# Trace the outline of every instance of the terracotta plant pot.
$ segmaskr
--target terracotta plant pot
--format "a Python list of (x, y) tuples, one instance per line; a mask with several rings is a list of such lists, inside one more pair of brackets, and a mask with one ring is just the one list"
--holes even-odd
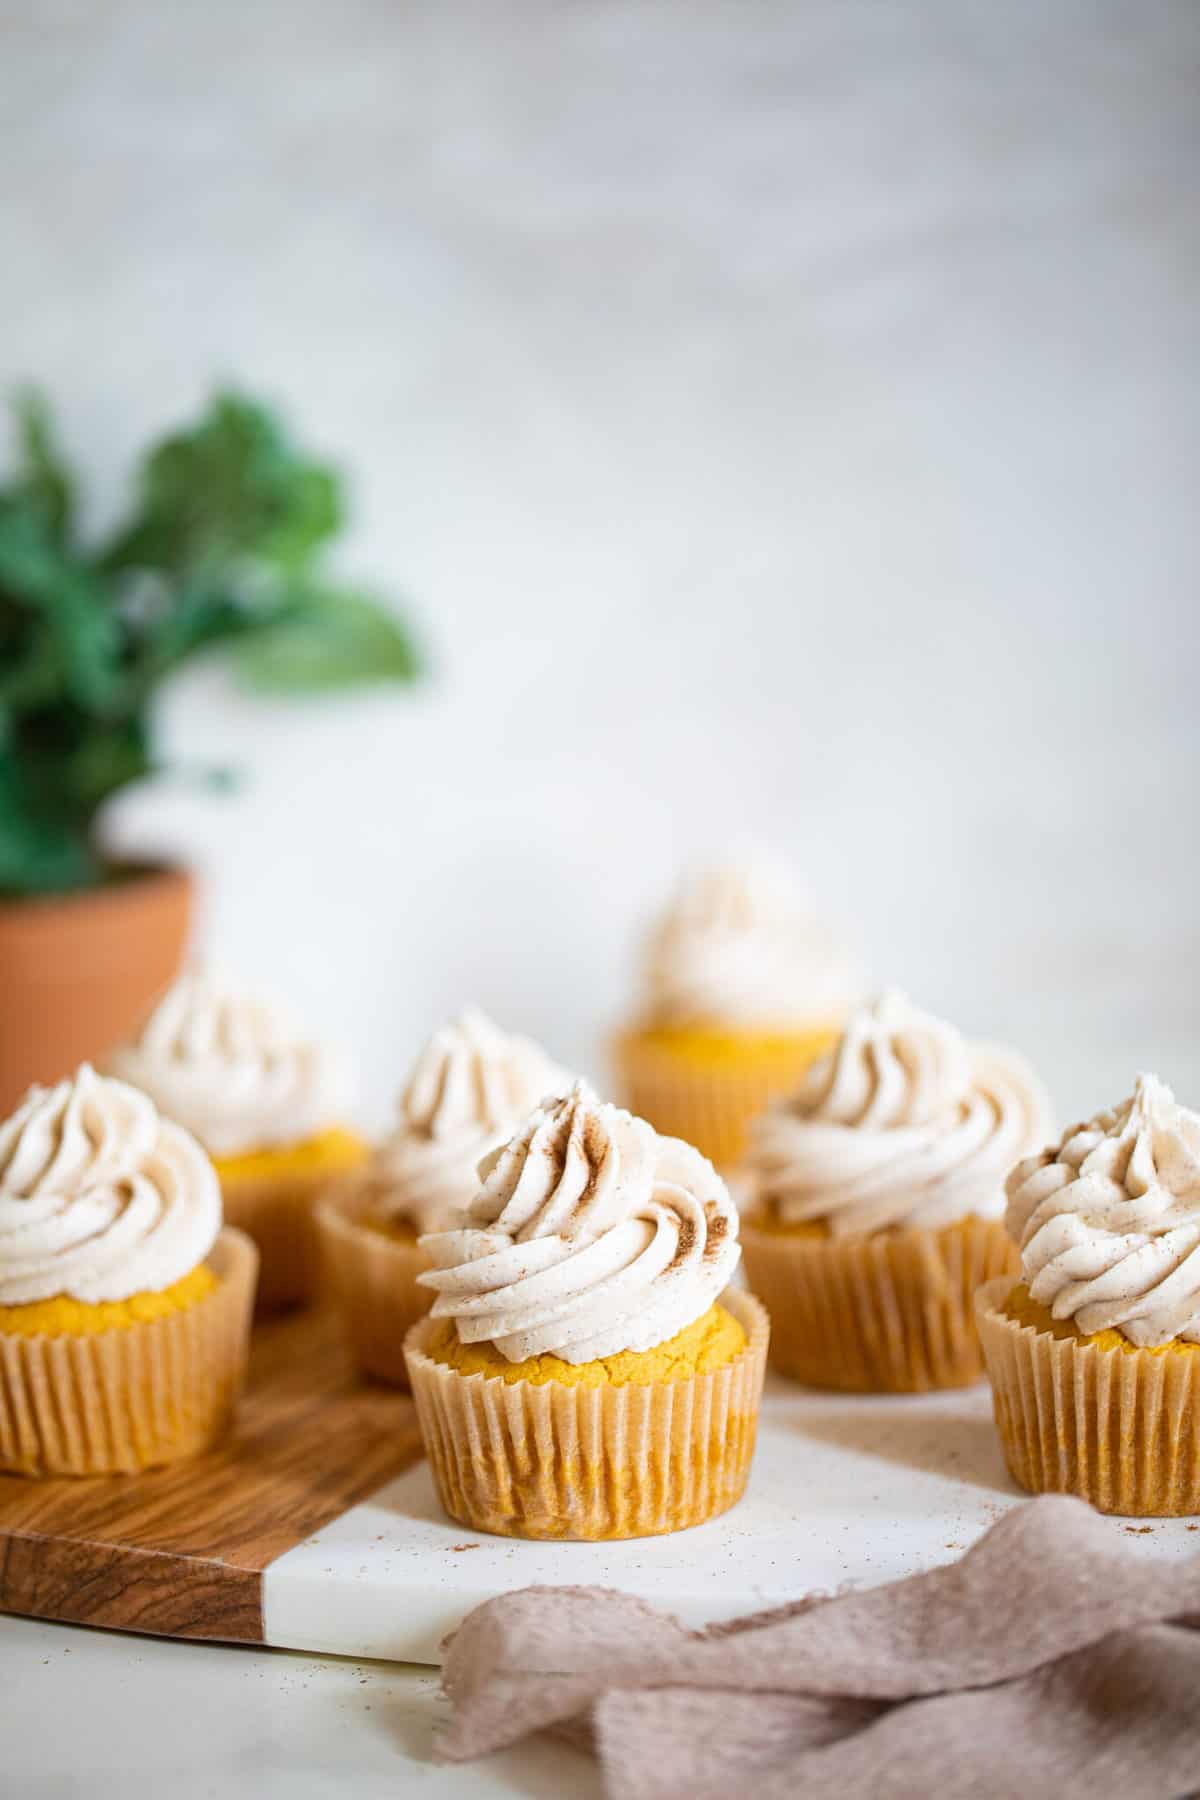
[(124, 867), (104, 887), (75, 894), (0, 901), (0, 1118), (7, 1117), (32, 1081), (51, 1082), (68, 1075), (81, 1061), (99, 1059), (138, 1024), (156, 997), (176, 975), (188, 940), (194, 887), (186, 872), (162, 867)]

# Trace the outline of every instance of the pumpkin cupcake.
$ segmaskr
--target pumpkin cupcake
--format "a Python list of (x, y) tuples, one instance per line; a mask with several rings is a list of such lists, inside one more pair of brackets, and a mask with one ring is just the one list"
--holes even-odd
[(632, 1023), (618, 1034), (612, 1050), (621, 1097), (659, 1129), (695, 1145), (720, 1168), (728, 1170), (744, 1152), (747, 1126), (775, 1097), (792, 1089), (815, 1057), (832, 1042), (858, 989), (857, 973), (845, 953), (814, 919), (788, 876), (760, 863), (710, 868), (686, 881), (649, 939), (644, 957), (642, 1002)]
[(977, 1294), (980, 1332), (994, 1393), (995, 1415), (1010, 1473), (1030, 1492), (1072, 1492), (1109, 1514), (1178, 1516), (1200, 1513), (1200, 1115), (1181, 1106), (1158, 1078), (1143, 1074), (1129, 1100), (1068, 1131), (1059, 1144), (1019, 1163), (1007, 1180), (1007, 1226), (1020, 1248), (1021, 1280), (996, 1279)]
[(220, 1182), (227, 1221), (245, 1231), (256, 1243), (262, 1256), (258, 1303), (266, 1311), (310, 1299), (316, 1275), (316, 1243), (312, 1204), (334, 1177), (363, 1162), (367, 1145), (344, 1125), (348, 1084), (342, 1064), (306, 1037), (277, 1006), (239, 991), (201, 966), (184, 973), (158, 1004), (134, 1040), (110, 1055), (108, 1071), (149, 1093), (161, 1111), (196, 1136), (213, 1159)]
[(766, 1315), (751, 1295), (724, 1291), (738, 1261), (737, 1215), (724, 1184), (705, 1157), (577, 1086), (536, 1109), (507, 1144), (481, 1161), (479, 1187), (460, 1227), (420, 1240), (434, 1267), (420, 1278), (436, 1295), (431, 1315), (409, 1330), (408, 1369), (427, 1451), (446, 1512), (473, 1529), (533, 1538), (612, 1539), (664, 1533), (699, 1523), (731, 1506), (743, 1492), (752, 1455), (768, 1334)]
[(1015, 1268), (1015, 1252), (1002, 1223), (1004, 1177), (1014, 1160), (1047, 1139), (1050, 1105), (1032, 1069), (1012, 1052), (967, 1044), (954, 1028), (914, 1008), (894, 991), (855, 1012), (835, 1047), (813, 1066), (794, 1094), (770, 1109), (755, 1125), (747, 1169), (753, 1198), (742, 1232), (747, 1280), (772, 1314), (772, 1363), (783, 1373), (814, 1386), (863, 1391), (920, 1391), (968, 1384), (983, 1374), (972, 1299), (980, 1283)]
[(0, 1126), (0, 1470), (28, 1475), (90, 1475), (135, 1471), (178, 1460), (210, 1444), (226, 1425), (244, 1373), (257, 1258), (252, 1245), (237, 1231), (222, 1230), (220, 1189), (210, 1159), (188, 1133), (161, 1117), (147, 1095), (84, 1066), (52, 1089), (34, 1086), (16, 1113)]
[(434, 1034), (418, 1059), (400, 1097), (397, 1126), (364, 1166), (339, 1182), (317, 1206), (316, 1218), (324, 1263), (356, 1362), (369, 1375), (407, 1385), (403, 1345), (407, 1328), (428, 1310), (433, 1296), (416, 1279), (429, 1265), (417, 1237), (445, 1228), (477, 1192), (479, 1158), (503, 1142), (538, 1101), (570, 1086), (570, 1078), (531, 1040), (503, 1033), (480, 1011), (470, 1010)]

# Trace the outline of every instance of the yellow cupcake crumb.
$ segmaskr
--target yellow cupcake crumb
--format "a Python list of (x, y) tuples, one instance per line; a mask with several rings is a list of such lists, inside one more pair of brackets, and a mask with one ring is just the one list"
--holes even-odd
[(463, 1375), (498, 1376), (508, 1384), (525, 1381), (537, 1386), (553, 1380), (563, 1385), (590, 1387), (665, 1384), (718, 1370), (739, 1354), (746, 1344), (746, 1334), (740, 1323), (722, 1307), (715, 1304), (702, 1316), (666, 1342), (644, 1352), (623, 1351), (609, 1357), (575, 1365), (549, 1353), (512, 1363), (490, 1342), (463, 1344), (452, 1321), (442, 1321), (425, 1350), (436, 1363), (450, 1366)]
[(202, 1264), (162, 1292), (141, 1292), (121, 1301), (88, 1304), (63, 1295), (18, 1305), (0, 1306), (0, 1334), (27, 1336), (82, 1336), (143, 1324), (193, 1306), (217, 1288), (217, 1278), (207, 1266)]
[(1102, 1349), (1159, 1356), (1170, 1353), (1200, 1353), (1200, 1345), (1174, 1338), (1161, 1345), (1149, 1347), (1135, 1345), (1120, 1331), (1112, 1328), (1086, 1335), (1077, 1331), (1070, 1321), (1055, 1319), (1049, 1308), (1033, 1299), (1025, 1283), (1018, 1283), (1009, 1294), (1004, 1306), (1005, 1315), (1024, 1326), (1030, 1326), (1059, 1340), (1073, 1339), (1082, 1344)]
[(700, 1067), (741, 1064), (747, 1061), (770, 1063), (779, 1060), (790, 1064), (799, 1057), (816, 1058), (835, 1042), (839, 1034), (839, 1027), (824, 1024), (801, 1030), (772, 1032), (741, 1030), (715, 1024), (678, 1026), (648, 1025), (629, 1034), (630, 1041), (648, 1051), (660, 1051)]
[(294, 1145), (261, 1149), (212, 1159), (219, 1178), (224, 1182), (266, 1177), (309, 1176), (316, 1174), (333, 1176), (353, 1168), (364, 1161), (369, 1153), (367, 1144), (354, 1133), (341, 1128), (333, 1128)]
[[(782, 1219), (772, 1211), (769, 1206), (765, 1209), (745, 1219), (745, 1225), (760, 1232), (796, 1238), (830, 1239), (833, 1235), (827, 1218), (790, 1221)], [(935, 1228), (937, 1237), (944, 1238), (951, 1234), (965, 1234), (979, 1219), (978, 1215), (970, 1214)], [(901, 1234), (911, 1227), (902, 1225), (884, 1227), (881, 1231), (859, 1234), (846, 1234), (838, 1242), (848, 1242), (856, 1235), (876, 1237)]]
[(760, 1232), (783, 1236), (827, 1239), (832, 1235), (827, 1220), (822, 1218), (799, 1221), (784, 1220), (768, 1209), (746, 1218), (745, 1225)]

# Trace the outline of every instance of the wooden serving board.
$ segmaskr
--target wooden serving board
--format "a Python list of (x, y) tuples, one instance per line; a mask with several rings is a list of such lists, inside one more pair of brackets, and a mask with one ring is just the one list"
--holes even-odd
[(267, 1566), (394, 1476), (421, 1454), (413, 1402), (398, 1392), (356, 1380), (331, 1317), (300, 1312), (255, 1328), (247, 1388), (231, 1435), (218, 1449), (181, 1465), (133, 1477), (39, 1481), (0, 1475), (0, 1611), (179, 1637), (263, 1643), (263, 1574)]

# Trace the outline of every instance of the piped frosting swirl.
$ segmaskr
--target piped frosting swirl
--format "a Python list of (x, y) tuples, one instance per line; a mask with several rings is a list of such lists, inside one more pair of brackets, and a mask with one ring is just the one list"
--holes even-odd
[(536, 1108), (510, 1142), (482, 1160), (479, 1187), (461, 1228), (421, 1239), (434, 1267), (420, 1278), (437, 1292), (433, 1316), (452, 1318), (462, 1342), (492, 1341), (511, 1362), (549, 1352), (573, 1364), (655, 1347), (701, 1316), (726, 1286), (738, 1261), (737, 1216), (727, 1190), (707, 1159), (679, 1140), (659, 1137), (647, 1123), (597, 1098), (583, 1083)]
[(15, 1305), (63, 1296), (87, 1303), (119, 1301), (138, 1293), (164, 1290), (201, 1264), (220, 1232), (222, 1212), (218, 1179), (209, 1158), (188, 1132), (160, 1117), (151, 1098), (122, 1082), (101, 1077), (87, 1064), (54, 1088), (32, 1087), (18, 1111), (0, 1126), (0, 1305)]
[(134, 1040), (109, 1056), (106, 1071), (148, 1092), (162, 1112), (192, 1132), (213, 1155), (227, 1156), (302, 1142), (337, 1123), (346, 1111), (348, 1083), (345, 1069), (335, 1057), (305, 1037), (277, 1005), (245, 993), (201, 965), (187, 970), (160, 1000)]
[(1200, 1343), (1200, 1115), (1179, 1105), (1168, 1087), (1152, 1074), (1140, 1075), (1130, 1099), (1069, 1130), (1059, 1144), (1021, 1162), (1008, 1177), (1007, 1227), (1021, 1248), (1024, 1275), (1031, 1296), (1085, 1335), (1116, 1328), (1137, 1346), (1155, 1346), (1177, 1338)]
[(784, 873), (763, 863), (725, 865), (698, 873), (683, 884), (671, 906), (650, 937), (643, 962), (644, 1018), (649, 1026), (730, 1026), (753, 1030), (792, 1030), (837, 1017), (856, 996), (859, 981), (852, 960), (812, 915), (795, 884)]
[(938, 1226), (970, 1213), (997, 1217), (1003, 1208), (1003, 1180), (1014, 1160), (1044, 1140), (1049, 1128), (1049, 1103), (1039, 1082), (1022, 1059), (998, 1048), (969, 1045), (953, 1027), (913, 1007), (902, 994), (892, 991), (853, 1013), (838, 1044), (811, 1068), (797, 1092), (765, 1113), (753, 1129), (749, 1165), (760, 1201), (783, 1222), (824, 1221), (835, 1236), (909, 1225)]
[(441, 1229), (478, 1191), (477, 1166), (482, 1156), (505, 1140), (540, 1099), (566, 1090), (572, 1081), (532, 1040), (503, 1032), (478, 1009), (470, 1009), (435, 1033), (421, 1053), (400, 1096), (396, 1128), (378, 1148), (360, 1178), (370, 1197), (371, 1208), (379, 1217), (410, 1222), (420, 1234)]

